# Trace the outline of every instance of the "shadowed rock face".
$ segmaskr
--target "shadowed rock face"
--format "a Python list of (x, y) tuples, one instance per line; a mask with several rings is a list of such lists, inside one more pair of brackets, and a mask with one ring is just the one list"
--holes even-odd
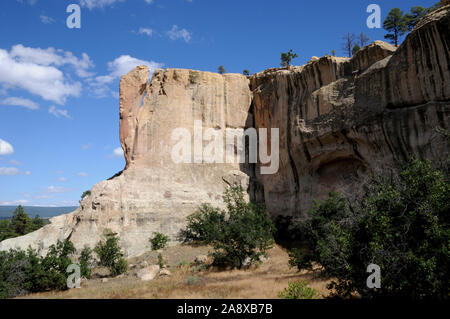
[[(351, 59), (326, 56), (299, 67), (266, 70), (249, 78), (238, 74), (219, 74), (178, 69), (156, 70), (149, 83), (149, 69), (140, 65), (120, 80), (120, 139), (126, 161), (125, 169), (110, 179), (96, 184), (88, 197), (84, 198), (75, 212), (53, 218), (50, 225), (26, 236), (1, 242), (0, 249), (35, 247), (43, 253), (58, 239), (70, 238), (77, 248), (96, 245), (106, 227), (118, 233), (126, 256), (138, 255), (150, 249), (150, 240), (153, 232), (162, 232), (175, 239), (189, 214), (203, 201), (218, 206), (223, 205), (221, 195), (226, 185), (237, 182), (249, 190), (250, 197), (264, 199), (272, 216), (282, 215), (303, 216), (314, 198), (324, 197), (331, 189), (351, 194), (357, 193), (364, 178), (370, 173), (395, 168), (413, 154), (421, 158), (438, 159), (445, 150), (445, 144), (434, 129), (439, 126), (449, 129), (450, 98), (449, 49), (449, 5), (424, 18), (398, 49), (379, 40), (362, 49)], [(213, 128), (224, 135), (229, 131), (250, 127), (259, 128), (279, 128), (280, 164), (277, 174), (259, 175), (259, 165), (239, 164), (175, 164), (170, 155), (177, 141), (171, 138), (175, 128), (186, 128), (193, 138), (194, 120), (201, 120), (205, 128)]]
[(256, 127), (280, 127), (280, 168), (277, 174), (270, 176), (258, 176), (264, 187), (265, 199), (270, 212), (274, 215), (291, 215), (301, 217), (309, 208), (313, 199), (325, 197), (332, 189), (349, 194), (356, 194), (364, 177), (371, 173), (393, 168), (406, 161), (412, 154), (420, 158), (440, 159), (446, 145), (434, 129), (438, 126), (449, 129), (450, 98), (449, 41), (450, 15), (448, 6), (429, 16), (412, 32), (398, 49), (383, 42), (375, 42), (361, 50), (351, 59), (326, 56), (301, 67), (295, 67), (288, 70), (268, 70), (251, 77), (251, 87), (254, 94), (253, 104)]

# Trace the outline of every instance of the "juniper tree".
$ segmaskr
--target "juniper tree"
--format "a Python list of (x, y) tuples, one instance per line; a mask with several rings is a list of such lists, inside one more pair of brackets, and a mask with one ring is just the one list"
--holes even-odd
[(403, 11), (398, 8), (393, 8), (389, 13), (385, 20), (383, 24), (383, 28), (390, 33), (386, 34), (383, 38), (390, 40), (397, 48), (399, 41), (399, 37), (405, 34), (408, 30), (408, 17), (404, 15)]

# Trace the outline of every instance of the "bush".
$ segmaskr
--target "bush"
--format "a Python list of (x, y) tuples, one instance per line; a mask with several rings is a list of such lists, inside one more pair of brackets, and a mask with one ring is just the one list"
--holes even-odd
[(113, 277), (121, 274), (127, 271), (128, 266), (126, 261), (123, 257), (123, 253), (121, 252), (121, 248), (119, 244), (119, 239), (116, 233), (106, 230), (104, 234), (105, 238), (105, 241), (100, 241), (96, 246), (94, 250), (99, 258), (99, 265), (101, 266), (108, 267)]
[(226, 209), (222, 210), (206, 204), (202, 205), (197, 212), (187, 218), (188, 224), (185, 233), (187, 240), (197, 240), (213, 246), (214, 252), (211, 254), (214, 260), (215, 265), (236, 267), (240, 269), (245, 263), (252, 264), (258, 262), (262, 256), (266, 256), (266, 251), (272, 247), (274, 227), (270, 219), (264, 206), (245, 202), (243, 189), (240, 187), (231, 187), (226, 190), (224, 196), (224, 200), (226, 204)]
[(92, 268), (94, 263), (92, 255), (92, 251), (91, 247), (85, 246), (81, 252), (79, 260), (80, 269), (81, 273), (81, 276), (87, 279), (90, 279), (92, 274)]
[(67, 289), (67, 275), (66, 271), (68, 266), (73, 263), (70, 257), (75, 251), (73, 244), (68, 240), (62, 241), (58, 241), (56, 245), (50, 246), (49, 251), (45, 257), (39, 256), (36, 250), (30, 248), (26, 251), (20, 250), (12, 250), (0, 252), (0, 299), (4, 298), (8, 298), (33, 292), (38, 292), (52, 290), (63, 290)]
[[(326, 275), (338, 279), (328, 287), (336, 289), (337, 296), (347, 297), (357, 292), (363, 297), (393, 296), (420, 299), (429, 297), (436, 298), (449, 298), (450, 266), (450, 185), (448, 179), (438, 170), (433, 169), (430, 163), (412, 159), (398, 177), (388, 178), (374, 177), (361, 200), (351, 203), (339, 194), (331, 193), (328, 199), (322, 202), (316, 202), (311, 209), (309, 220), (302, 224), (302, 229), (308, 239), (308, 251), (292, 251), (290, 264), (302, 269), (310, 269), (313, 261), (319, 263), (323, 268)], [(368, 289), (365, 281), (369, 275), (366, 271), (368, 265), (374, 263), (381, 267), (381, 289)]]
[(81, 199), (85, 199), (84, 198), (91, 195), (91, 190), (86, 190), (88, 191), (84, 191), (81, 196)]
[(119, 258), (113, 265), (111, 269), (110, 268), (112, 276), (117, 276), (124, 273), (128, 270), (128, 265), (127, 261), (123, 258)]
[(170, 239), (169, 237), (161, 233), (155, 232), (154, 231), (154, 236), (152, 240), (151, 239), (152, 249), (153, 251), (165, 248)]
[(20, 295), (27, 293), (26, 287), (26, 283), (28, 278), (25, 272), (28, 265), (27, 255), (25, 251), (19, 250), (13, 250), (8, 251), (0, 251), (0, 299), (10, 298), (15, 296)]
[(207, 244), (211, 243), (216, 239), (218, 234), (225, 223), (225, 214), (219, 209), (211, 206), (207, 204), (202, 204), (196, 212), (191, 215), (187, 217), (187, 226), (183, 233), (185, 241), (195, 241), (200, 243)]
[(296, 282), (288, 282), (288, 287), (283, 290), (283, 291), (279, 293), (279, 297), (283, 299), (315, 299), (319, 298), (319, 295), (315, 289), (308, 287), (308, 286), (306, 281), (298, 281)]

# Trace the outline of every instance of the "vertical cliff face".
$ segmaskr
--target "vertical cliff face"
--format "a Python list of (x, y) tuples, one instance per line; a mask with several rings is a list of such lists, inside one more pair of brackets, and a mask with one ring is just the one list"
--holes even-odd
[[(78, 210), (70, 214), (54, 218), (51, 224), (32, 234), (0, 243), (0, 250), (15, 247), (27, 248), (29, 244), (44, 253), (57, 239), (70, 238), (78, 249), (86, 245), (93, 247), (101, 238), (103, 231), (107, 228), (118, 233), (126, 256), (134, 256), (151, 249), (150, 239), (156, 231), (170, 236), (174, 243), (185, 224), (187, 216), (195, 211), (201, 203), (210, 203), (216, 206), (223, 205), (222, 196), (225, 186), (231, 183), (239, 183), (247, 190), (250, 177), (240, 163), (194, 163), (194, 121), (200, 121), (203, 139), (200, 156), (212, 138), (206, 136), (206, 128), (213, 128), (214, 133), (226, 136), (226, 132), (245, 128), (249, 119), (249, 113), (252, 97), (249, 87), (249, 81), (245, 76), (237, 74), (219, 74), (178, 69), (156, 70), (149, 83), (149, 69), (141, 65), (120, 79), (120, 138), (126, 161), (126, 168), (111, 179), (96, 184), (91, 191), (91, 195), (83, 199)], [(191, 163), (173, 162), (172, 151), (181, 138), (172, 134), (178, 129), (182, 129), (191, 140), (188, 145), (191, 150)]]
[(389, 61), (384, 74), (385, 77), (384, 82), (383, 99), (385, 106), (393, 108), (399, 108), (411, 105), (417, 105), (426, 103), (430, 101), (448, 101), (450, 94), (450, 76), (449, 72), (450, 66), (450, 41), (449, 37), (450, 29), (450, 23), (449, 6), (446, 6), (429, 15), (419, 23), (399, 49), (397, 53)]
[(365, 177), (371, 173), (395, 168), (413, 155), (422, 158), (438, 159), (446, 145), (434, 129), (438, 126), (448, 128), (450, 90), (449, 55), (449, 6), (433, 13), (411, 33), (398, 49), (386, 43), (377, 41), (366, 47), (350, 59), (327, 56), (298, 68), (268, 70), (252, 76), (251, 87), (254, 94), (254, 114), (256, 127), (280, 127), (280, 171), (273, 176), (258, 176), (263, 184), (267, 206), (273, 215), (290, 215), (301, 217), (307, 212), (313, 199), (325, 197), (330, 190), (337, 190), (351, 195), (357, 193)]
[[(28, 235), (0, 242), (0, 250), (18, 247), (25, 249), (30, 245), (45, 253), (49, 246), (59, 239), (70, 238), (77, 248), (96, 245), (106, 227), (118, 233), (126, 256), (134, 256), (151, 249), (149, 240), (154, 232), (163, 232), (175, 240), (187, 217), (203, 202), (219, 206), (223, 204), (221, 195), (227, 184), (239, 183), (256, 199), (264, 198), (271, 216), (286, 215), (302, 217), (310, 207), (313, 199), (326, 196), (329, 191), (335, 190), (352, 195), (358, 192), (367, 174), (395, 168), (406, 161), (410, 155), (436, 160), (449, 149), (434, 129), (439, 126), (450, 130), (449, 18), (450, 5), (432, 13), (422, 20), (399, 48), (377, 41), (362, 49), (351, 59), (326, 56), (312, 61), (303, 66), (284, 69), (272, 69), (247, 77), (237, 74), (220, 74), (178, 69), (156, 70), (149, 83), (149, 70), (143, 66), (138, 67), (122, 78), (120, 85), (120, 140), (126, 160), (126, 168), (111, 179), (97, 183), (75, 212), (53, 218), (50, 225)], [(260, 175), (260, 166), (236, 162), (237, 147), (230, 148), (235, 161), (228, 163), (223, 156), (221, 163), (205, 161), (196, 151), (196, 134), (202, 141), (201, 156), (214, 136), (221, 136), (226, 149), (225, 135), (248, 128), (279, 128), (279, 169), (275, 174)], [(180, 130), (188, 135), (187, 143), (191, 152), (190, 163), (174, 161), (173, 152), (181, 140)], [(272, 142), (270, 133), (267, 142), (269, 150)], [(264, 196), (257, 195), (263, 188)], [(200, 121), (200, 131), (195, 121)]]

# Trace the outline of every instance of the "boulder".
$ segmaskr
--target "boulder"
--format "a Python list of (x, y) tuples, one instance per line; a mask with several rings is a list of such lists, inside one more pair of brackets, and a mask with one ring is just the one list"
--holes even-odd
[(145, 268), (139, 270), (136, 274), (137, 277), (143, 281), (149, 281), (154, 279), (158, 274), (160, 270), (160, 267), (157, 265), (152, 265)]

